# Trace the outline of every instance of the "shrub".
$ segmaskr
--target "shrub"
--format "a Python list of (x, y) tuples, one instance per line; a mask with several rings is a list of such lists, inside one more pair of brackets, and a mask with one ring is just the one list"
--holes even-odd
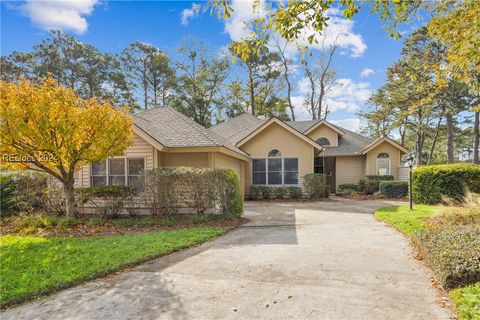
[(389, 181), (395, 180), (394, 179), (393, 175), (367, 175), (366, 178), (368, 180)]
[(145, 188), (144, 198), (155, 214), (159, 212), (163, 212), (170, 216), (176, 215), (182, 203), (186, 204), (194, 208), (197, 214), (204, 214), (210, 209), (217, 208), (224, 214), (239, 216), (243, 213), (243, 201), (239, 181), (234, 171), (227, 169), (215, 169), (193, 168), (182, 167), (174, 168), (164, 167), (145, 171)]
[(100, 214), (105, 217), (117, 217), (125, 207), (126, 204), (132, 201), (133, 197), (137, 195), (137, 190), (124, 186), (98, 186), (96, 187), (76, 188), (76, 192), (79, 196), (81, 204), (83, 205), (88, 202), (92, 203), (99, 211)]
[(433, 270), (445, 288), (451, 288), (480, 281), (480, 225), (465, 225), (445, 228), (428, 228), (417, 236), (414, 241), (420, 252), (428, 264)]
[(338, 190), (344, 191), (348, 190), (357, 191), (359, 190), (359, 188), (358, 184), (351, 183), (348, 183), (344, 184), (340, 184), (338, 188), (340, 189)]
[(402, 198), (407, 196), (408, 190), (408, 182), (406, 181), (381, 181), (379, 185), (379, 191), (388, 198)]
[(440, 214), (436, 216), (429, 219), (429, 224), (434, 226), (441, 227), (446, 227), (454, 225), (480, 225), (480, 194), (475, 194), (470, 192), (464, 197), (463, 203), (461, 207), (457, 206), (453, 206), (441, 207)]
[(264, 186), (262, 186), (260, 190), (261, 190), (263, 200), (264, 199), (272, 199), (274, 196), (274, 191), (272, 187)]
[(284, 187), (278, 187), (276, 188), (275, 189), (275, 194), (276, 198), (281, 199), (285, 198), (287, 194), (287, 189)]
[(288, 195), (290, 199), (298, 199), (302, 198), (303, 194), (302, 189), (301, 187), (291, 186), (289, 187), (287, 187), (287, 189)]
[(366, 179), (365, 182), (363, 191), (367, 194), (371, 195), (380, 190), (379, 189), (380, 180), (372, 180)]
[(41, 209), (45, 209), (47, 189), (47, 175), (38, 172), (30, 171), (23, 171), (21, 172), (12, 172), (2, 174), (0, 180), (1, 201), (2, 205), (2, 212), (22, 212), (31, 213)]
[(361, 178), (360, 180), (359, 178), (358, 185), (358, 191), (365, 192), (366, 185), (367, 179), (365, 178)]
[(329, 188), (326, 183), (326, 174), (307, 174), (304, 178), (304, 185), (307, 196), (312, 199), (319, 199), (328, 197), (330, 192)]
[(243, 201), (241, 193), (240, 184), (239, 180), (237, 176), (233, 170), (225, 169), (215, 169), (216, 177), (215, 182), (219, 203), (220, 201), (221, 212), (226, 215), (238, 217), (243, 213)]
[(17, 186), (13, 174), (9, 173), (5, 174), (0, 174), (0, 210), (2, 214), (9, 213), (13, 209), (15, 202), (15, 195)]
[(144, 171), (143, 176), (144, 188), (143, 197), (145, 202), (150, 209), (152, 215), (165, 214), (169, 216), (177, 215), (181, 196), (180, 194), (181, 184), (181, 177), (175, 168), (163, 167)]
[(466, 164), (455, 164), (428, 166), (417, 167), (413, 172), (412, 177), (413, 187), (412, 189), (414, 201), (420, 203), (434, 204), (441, 202), (443, 197), (447, 197), (459, 201), (465, 196), (467, 188), (474, 193), (480, 193), (480, 165)]
[(263, 199), (262, 188), (263, 187), (252, 185), (251, 184), (249, 191), (250, 199), (255, 200), (259, 200)]
[(26, 233), (36, 232), (39, 228), (43, 228), (48, 229), (59, 224), (59, 218), (55, 215), (49, 215), (41, 213), (40, 214), (36, 214), (25, 216), (20, 218), (21, 220), (17, 225), (17, 231), (22, 231), (23, 229), (27, 229), (30, 231)]

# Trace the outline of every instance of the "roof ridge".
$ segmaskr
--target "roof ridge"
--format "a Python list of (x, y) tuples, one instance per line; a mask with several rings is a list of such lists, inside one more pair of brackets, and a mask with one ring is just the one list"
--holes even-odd
[(168, 111), (180, 118), (186, 121), (190, 126), (209, 140), (214, 144), (223, 146), (223, 144), (218, 141), (211, 136), (207, 128), (204, 127), (182, 113), (170, 107), (166, 107)]
[(247, 129), (252, 127), (253, 126), (260, 125), (264, 123), (269, 120), (262, 120), (260, 118), (258, 123), (256, 123), (252, 124), (242, 128), (242, 129), (239, 130), (225, 137), (227, 138), (239, 133)]

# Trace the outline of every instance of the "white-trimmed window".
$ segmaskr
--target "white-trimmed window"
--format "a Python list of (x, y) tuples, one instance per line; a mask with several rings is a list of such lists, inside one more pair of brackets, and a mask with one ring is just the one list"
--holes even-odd
[(386, 153), (382, 152), (377, 155), (377, 175), (390, 175), (390, 159), (388, 153)]
[(91, 186), (120, 185), (128, 186), (139, 189), (141, 188), (140, 177), (142, 172), (145, 168), (145, 158), (111, 158), (104, 161), (91, 164)]
[(267, 185), (271, 186), (294, 185), (298, 185), (298, 158), (282, 158), (282, 154), (278, 149), (273, 149), (268, 154), (266, 159), (252, 159), (252, 180), (253, 185)]

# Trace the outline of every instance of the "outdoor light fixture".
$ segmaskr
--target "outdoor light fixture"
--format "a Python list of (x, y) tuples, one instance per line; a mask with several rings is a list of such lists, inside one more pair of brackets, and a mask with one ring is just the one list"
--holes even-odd
[(410, 153), (406, 160), (409, 167), (409, 194), (410, 210), (414, 209), (413, 208), (412, 193), (412, 170), (414, 159), (413, 154)]

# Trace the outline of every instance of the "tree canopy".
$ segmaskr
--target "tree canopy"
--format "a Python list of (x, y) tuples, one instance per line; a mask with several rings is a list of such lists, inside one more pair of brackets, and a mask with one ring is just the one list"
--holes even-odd
[(111, 156), (121, 155), (124, 150), (131, 144), (132, 136), (132, 121), (125, 111), (113, 108), (109, 103), (100, 101), (95, 98), (83, 99), (71, 88), (65, 88), (51, 78), (47, 78), (42, 84), (35, 84), (23, 79), (16, 83), (12, 82), (0, 81), (0, 117), (1, 121), (0, 136), (1, 140), (0, 151), (2, 155), (1, 164), (2, 168), (19, 169), (28, 169), (46, 172), (63, 184), (66, 195), (67, 205), (66, 210), (69, 215), (74, 212), (74, 200), (73, 187), (75, 170), (88, 163), (99, 161)]

